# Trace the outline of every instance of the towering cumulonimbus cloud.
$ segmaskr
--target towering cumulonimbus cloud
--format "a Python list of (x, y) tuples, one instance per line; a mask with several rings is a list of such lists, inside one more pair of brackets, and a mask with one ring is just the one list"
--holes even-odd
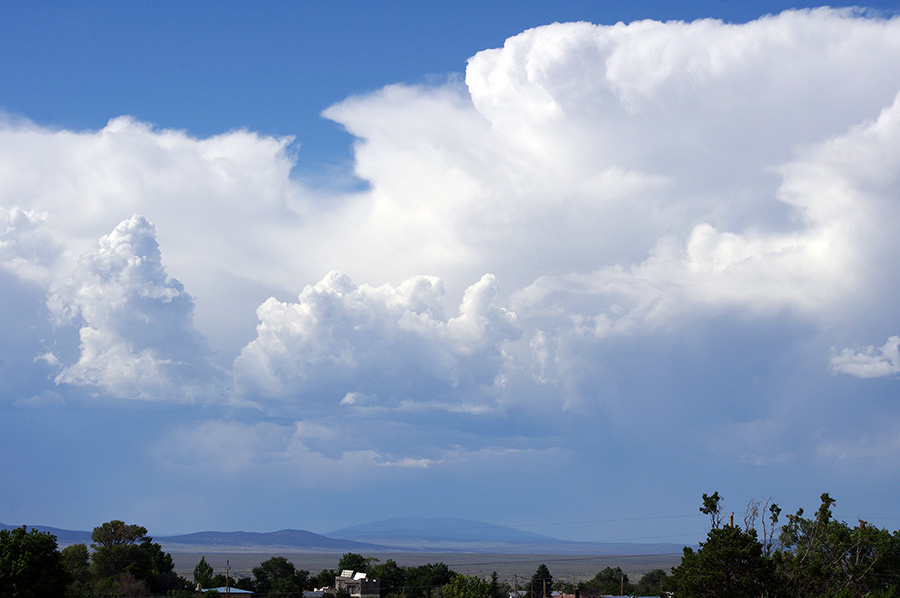
[(154, 228), (145, 218), (135, 215), (117, 226), (111, 233), (100, 239), (99, 248), (82, 256), (77, 269), (70, 278), (59, 282), (51, 289), (48, 304), (59, 325), (78, 326), (80, 341), (78, 362), (66, 365), (56, 378), (57, 383), (97, 387), (118, 398), (185, 401), (221, 393), (221, 374), (209, 363), (209, 351), (204, 338), (192, 327), (193, 301), (179, 281), (168, 277), (163, 266)]
[[(47, 437), (31, 436), (29, 424), (47, 421), (55, 438), (118, 436), (128, 455), (90, 454), (90, 480), (109, 490), (105, 465), (132, 481), (109, 500), (133, 506), (132, 491), (169, 521), (173, 504), (186, 505), (184, 520), (212, 505), (241, 522), (265, 497), (289, 512), (311, 512), (329, 504), (341, 518), (363, 502), (399, 512), (432, 503), (475, 512), (514, 489), (517, 513), (548, 518), (546, 492), (518, 491), (539, 472), (541, 489), (578, 487), (559, 507), (559, 519), (596, 512), (696, 511), (695, 498), (710, 480), (726, 480), (733, 498), (793, 491), (783, 502), (806, 505), (810, 489), (865, 497), (858, 504), (893, 505), (896, 491), (883, 481), (900, 475), (900, 418), (896, 398), (900, 320), (900, 20), (855, 9), (793, 10), (740, 24), (705, 19), (692, 22), (560, 23), (529, 29), (469, 58), (464, 77), (396, 85), (345, 99), (323, 113), (354, 136), (352, 172), (366, 184), (351, 188), (323, 173), (314, 189), (303, 179), (307, 156), (291, 139), (237, 129), (206, 138), (121, 115), (96, 130), (73, 131), (0, 118), (0, 410), (23, 425), (4, 440), (7, 451), (49, 454)], [(25, 467), (17, 480), (46, 495)], [(72, 499), (79, 508), (98, 496), (93, 488)], [(511, 518), (508, 501), (499, 501), (493, 513)], [(86, 474), (71, 454), (72, 476)]]
[[(745, 23), (640, 21), (627, 24), (558, 23), (530, 29), (470, 58), (464, 76), (433, 84), (394, 85), (342, 101), (323, 112), (355, 137), (353, 172), (368, 185), (353, 191), (311, 190), (293, 168), (304, 158), (290, 139), (235, 130), (204, 139), (119, 116), (97, 131), (58, 131), (28, 123), (0, 123), (0, 274), (20, 300), (7, 303), (12, 325), (0, 355), (26, 372), (11, 387), (24, 406), (54, 404), (71, 389), (125, 398), (190, 400), (206, 395), (257, 408), (259, 418), (303, 419), (307, 426), (359, 438), (355, 451), (375, 450), (377, 463), (441, 463), (440, 450), (516, 450), (538, 438), (563, 446), (572, 426), (599, 422), (614, 440), (637, 419), (656, 417), (647, 427), (678, 442), (708, 433), (747, 462), (765, 463), (816, 452), (820, 438), (867, 427), (867, 411), (809, 409), (818, 397), (844, 385), (895, 375), (900, 213), (900, 22), (855, 10), (794, 10)], [(293, 453), (284, 447), (328, 445), (279, 423), (281, 447), (249, 441), (247, 451)], [(818, 436), (790, 437), (790, 416), (813, 411)], [(218, 429), (262, 439), (274, 428), (225, 422)], [(508, 435), (495, 445), (493, 418), (507, 418)], [(391, 451), (400, 435), (410, 448)], [(48, 304), (57, 328), (46, 325)]]

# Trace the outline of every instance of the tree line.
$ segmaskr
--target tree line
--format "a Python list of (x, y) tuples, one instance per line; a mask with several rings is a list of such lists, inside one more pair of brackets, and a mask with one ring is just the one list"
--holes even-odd
[(183, 588), (183, 580), (175, 573), (171, 555), (162, 551), (160, 545), (152, 541), (144, 527), (114, 520), (93, 528), (91, 550), (84, 544), (76, 544), (57, 551), (56, 536), (23, 526), (12, 530), (0, 530), (0, 595), (15, 598), (135, 596), (166, 595), (169, 591)]
[[(555, 580), (544, 563), (520, 585), (500, 580), (496, 572), (486, 579), (454, 572), (444, 562), (402, 567), (392, 559), (384, 561), (350, 552), (341, 556), (336, 569), (325, 569), (313, 575), (280, 556), (263, 561), (249, 576), (232, 578), (215, 571), (203, 556), (193, 571), (193, 580), (182, 578), (174, 570), (172, 557), (148, 536), (146, 528), (114, 520), (93, 528), (91, 547), (79, 543), (59, 550), (54, 535), (25, 527), (0, 531), (0, 598), (104, 598), (112, 596), (194, 598), (212, 588), (228, 586), (271, 597), (302, 598), (304, 591), (334, 586), (335, 577), (344, 569), (364, 573), (380, 582), (380, 598), (505, 598), (517, 590), (522, 598), (550, 598), (555, 591), (584, 598), (608, 595), (651, 595), (684, 598), (900, 598), (900, 531), (892, 533), (861, 520), (856, 527), (833, 518), (834, 498), (822, 493), (820, 508), (808, 518), (800, 508), (781, 522), (781, 509), (774, 503), (749, 501), (741, 526), (731, 518), (725, 523), (721, 496), (703, 494), (700, 511), (710, 517), (710, 531), (697, 550), (685, 546), (681, 561), (669, 574), (660, 569), (650, 571), (633, 584), (621, 568), (606, 567), (592, 578), (576, 584)], [(345, 590), (337, 590), (335, 598), (349, 598)]]

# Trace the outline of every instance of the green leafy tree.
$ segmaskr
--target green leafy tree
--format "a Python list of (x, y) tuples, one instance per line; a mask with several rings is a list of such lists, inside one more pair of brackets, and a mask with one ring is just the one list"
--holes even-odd
[(573, 582), (560, 580), (558, 579), (553, 583), (553, 587), (552, 589), (555, 594), (557, 592), (567, 594), (573, 594), (575, 590), (575, 586)]
[(406, 582), (407, 572), (406, 568), (399, 566), (392, 558), (387, 560), (372, 567), (369, 572), (372, 577), (379, 580), (380, 584), (380, 594), (381, 598), (385, 598), (393, 594), (402, 596)]
[(490, 582), (473, 575), (456, 574), (450, 582), (443, 587), (443, 598), (487, 598), (490, 594)]
[(81, 543), (68, 546), (60, 552), (64, 568), (71, 579), (66, 595), (70, 598), (78, 598), (90, 596), (93, 580), (91, 571), (90, 554), (85, 544)]
[(255, 583), (255, 592), (269, 595), (282, 594), (290, 594), (292, 598), (300, 598), (308, 581), (309, 572), (305, 570), (297, 570), (293, 564), (283, 557), (273, 557), (263, 562), (252, 570)]
[(309, 581), (311, 588), (334, 587), (336, 577), (340, 572), (332, 569), (323, 569), (314, 576), (310, 577)]
[(174, 570), (174, 564), (170, 554), (163, 552), (159, 544), (152, 542), (145, 527), (125, 523), (119, 520), (113, 520), (94, 528), (91, 538), (94, 551), (92, 558), (92, 567), (100, 592), (106, 594), (131, 595), (136, 592), (135, 585), (145, 584), (148, 592), (155, 594), (163, 594), (170, 590), (183, 588), (186, 583), (178, 577)]
[(0, 593), (11, 598), (55, 598), (64, 594), (70, 579), (65, 570), (60, 553), (57, 549), (56, 537), (51, 534), (32, 529), (28, 530), (24, 526), (10, 530), (0, 530)]
[(150, 598), (151, 594), (146, 582), (137, 578), (132, 572), (123, 572), (100, 581), (98, 587), (103, 595), (117, 597), (122, 596), (132, 598)]
[(702, 497), (702, 505), (699, 510), (710, 517), (711, 528), (714, 529), (719, 528), (722, 520), (721, 505), (722, 500), (717, 491), (711, 495), (703, 494)]
[(592, 579), (578, 584), (579, 594), (587, 596), (606, 595), (617, 595), (631, 593), (633, 588), (627, 576), (620, 567), (613, 568), (607, 567), (595, 575)]
[(858, 527), (851, 527), (845, 523), (832, 519), (832, 507), (836, 501), (826, 493), (822, 493), (820, 506), (814, 518), (804, 518), (802, 509), (789, 516), (780, 533), (781, 548), (772, 555), (784, 584), (791, 596), (847, 596), (886, 595), (892, 591), (900, 596), (900, 532), (891, 535), (888, 531), (872, 526), (861, 520)]
[(673, 570), (672, 581), (679, 597), (697, 597), (720, 598), (739, 596), (755, 597), (774, 596), (776, 591), (774, 563), (763, 554), (763, 549), (754, 529), (744, 530), (731, 524), (709, 530), (706, 542), (701, 543), (697, 553), (685, 546), (681, 564)]
[(126, 524), (120, 520), (112, 520), (94, 528), (91, 537), (95, 548), (118, 546), (119, 545), (131, 545), (138, 544), (149, 539), (146, 528), (138, 525), (130, 524)]
[(550, 598), (552, 594), (553, 577), (549, 570), (545, 564), (541, 564), (532, 576), (530, 586), (530, 593), (529, 598)]
[(378, 559), (373, 557), (365, 557), (362, 555), (355, 553), (344, 553), (340, 559), (338, 565), (338, 571), (351, 570), (355, 572), (363, 572), (368, 573), (369, 568), (378, 562)]
[(668, 577), (667, 573), (662, 569), (655, 569), (648, 572), (642, 576), (635, 586), (635, 592), (640, 595), (662, 595), (666, 589), (666, 581)]
[(440, 594), (441, 588), (452, 581), (456, 573), (443, 563), (428, 563), (424, 565), (406, 568), (406, 578), (405, 595), (409, 598), (431, 598)]
[[(252, 592), (256, 592), (255, 582), (253, 578), (248, 576), (242, 576), (244, 577), (239, 577), (233, 581), (233, 587), (240, 589), (245, 590)], [(220, 587), (225, 585), (224, 581), (219, 584), (217, 580), (215, 587)], [(216, 577), (225, 577), (220, 574)]]
[(122, 573), (129, 572), (135, 575), (135, 569), (142, 568), (143, 555), (139, 544), (149, 539), (146, 528), (136, 525), (129, 525), (120, 520), (112, 520), (94, 528), (91, 536), (93, 550), (92, 563), (95, 578), (99, 580), (115, 578)]

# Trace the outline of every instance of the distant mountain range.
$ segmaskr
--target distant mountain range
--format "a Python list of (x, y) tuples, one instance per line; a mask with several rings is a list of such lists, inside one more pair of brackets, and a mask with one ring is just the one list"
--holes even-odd
[(173, 552), (273, 552), (278, 551), (293, 552), (337, 553), (356, 552), (386, 552), (389, 548), (372, 544), (350, 540), (333, 538), (302, 530), (287, 529), (268, 533), (250, 532), (220, 532), (210, 531), (154, 538), (166, 551)]
[[(90, 546), (91, 540), (91, 532), (68, 530), (45, 526), (38, 525), (34, 526), (28, 525), (29, 529), (36, 529), (42, 532), (47, 532), (53, 534), (57, 539), (57, 543), (60, 548), (74, 544), (83, 543)], [(11, 530), (22, 525), (14, 526), (0, 523), (0, 530)]]
[[(289, 529), (266, 533), (252, 532), (224, 532), (208, 531), (172, 536), (153, 536), (165, 551), (176, 553), (199, 552), (222, 553), (258, 552), (313, 553), (341, 553), (352, 552), (364, 554), (398, 552), (529, 554), (618, 555), (680, 554), (683, 546), (679, 544), (599, 543), (566, 541), (510, 527), (454, 518), (424, 518), (404, 517), (344, 528), (322, 535), (307, 531)], [(78, 543), (91, 544), (90, 532), (67, 530), (43, 526), (28, 526), (55, 535), (60, 547)], [(0, 529), (11, 529), (16, 526), (0, 524)]]

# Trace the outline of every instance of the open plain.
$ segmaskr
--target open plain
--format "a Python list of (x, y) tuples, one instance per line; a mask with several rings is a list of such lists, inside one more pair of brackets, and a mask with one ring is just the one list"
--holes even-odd
[[(662, 569), (668, 572), (680, 562), (681, 554), (643, 555), (551, 555), (451, 553), (400, 552), (370, 554), (363, 555), (376, 558), (381, 562), (392, 559), (402, 566), (417, 566), (422, 564), (443, 562), (451, 569), (459, 573), (487, 578), (496, 570), (500, 579), (511, 584), (529, 579), (540, 564), (545, 563), (556, 580), (580, 582), (591, 578), (606, 567), (619, 567), (635, 582), (645, 573), (654, 569)], [(324, 569), (336, 569), (340, 554), (330, 553), (283, 552), (237, 552), (233, 553), (172, 553), (176, 571), (190, 580), (194, 568), (204, 555), (216, 572), (224, 572), (228, 563), (232, 576), (250, 576), (253, 567), (274, 556), (284, 556), (299, 569), (305, 569), (314, 574)]]

